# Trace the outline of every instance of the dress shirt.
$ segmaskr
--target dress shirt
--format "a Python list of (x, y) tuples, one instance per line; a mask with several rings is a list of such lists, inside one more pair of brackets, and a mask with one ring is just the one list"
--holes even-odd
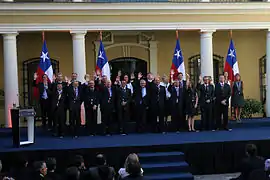
[(44, 100), (48, 99), (48, 95), (46, 90), (48, 89), (48, 85), (45, 85), (44, 83), (44, 90), (42, 95), (42, 99), (46, 99)]
[(169, 83), (165, 84), (164, 82), (160, 82), (160, 85), (164, 87), (165, 87), (166, 93), (166, 97), (169, 98), (171, 97), (171, 94), (168, 90), (168, 88), (170, 84)]
[(131, 83), (129, 83), (125, 86), (131, 90), (131, 94), (133, 94), (133, 87)]
[(146, 87), (142, 88), (142, 97), (144, 98), (146, 95), (146, 88), (144, 88)]
[(76, 87), (74, 88), (75, 94), (76, 99), (78, 96), (78, 88)]
[(177, 97), (179, 97), (179, 87), (175, 87), (175, 89), (177, 93)]
[(111, 96), (112, 98), (112, 92), (111, 88), (108, 88), (110, 98)]

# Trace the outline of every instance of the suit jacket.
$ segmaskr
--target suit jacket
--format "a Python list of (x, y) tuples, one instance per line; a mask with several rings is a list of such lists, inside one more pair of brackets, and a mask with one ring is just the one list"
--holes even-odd
[(113, 86), (111, 86), (112, 95), (110, 98), (110, 93), (107, 87), (104, 87), (102, 90), (100, 94), (100, 103), (101, 111), (114, 111), (115, 109), (116, 101), (117, 91), (115, 87)]
[(165, 106), (166, 94), (166, 90), (164, 86), (159, 85), (159, 89), (156, 85), (152, 87), (151, 94), (151, 100), (150, 98), (151, 106), (152, 107), (155, 109), (158, 107), (161, 107), (158, 109), (163, 110)]
[(184, 98), (185, 88), (182, 87), (181, 89), (179, 86), (179, 95), (177, 98), (177, 92), (175, 87), (171, 85), (168, 88), (168, 90), (171, 94), (171, 98), (170, 100), (172, 105), (175, 106), (177, 103), (178, 102), (179, 109), (180, 107), (183, 111), (184, 103), (185, 105)]
[[(36, 80), (33, 80), (33, 84), (32, 84), (33, 86), (38, 88), (39, 92), (39, 98), (41, 99), (43, 95), (45, 88), (44, 84), (43, 82), (39, 82), (37, 85)], [(47, 86), (48, 86), (46, 90), (48, 98), (52, 97), (51, 96), (52, 91), (50, 90), (52, 89), (50, 81), (49, 83), (48, 81)]]
[[(214, 88), (215, 89), (213, 85), (209, 84), (207, 88), (206, 89), (205, 84), (198, 84), (197, 89), (198, 87), (199, 95), (199, 99), (200, 107), (203, 107), (214, 102), (215, 92)], [(210, 100), (210, 103), (205, 102), (208, 100)]]
[(94, 87), (93, 91), (89, 88), (91, 87), (85, 87), (83, 94), (83, 98), (84, 106), (87, 108), (93, 108), (91, 107), (95, 105), (98, 106), (99, 102), (99, 93), (97, 89), (95, 88)]
[(67, 99), (66, 91), (64, 90), (62, 90), (61, 97), (58, 91), (53, 92), (52, 97), (52, 111), (55, 111), (56, 109), (60, 110), (64, 110), (64, 109), (66, 105), (66, 97)]
[(69, 108), (71, 109), (75, 108), (79, 108), (81, 106), (83, 99), (83, 95), (81, 86), (78, 86), (78, 93), (77, 98), (74, 90), (74, 87), (73, 86), (69, 86), (68, 89), (68, 93), (67, 91), (68, 96)]
[(144, 105), (145, 107), (149, 107), (150, 103), (150, 92), (149, 88), (146, 87), (146, 94), (144, 98), (142, 96), (142, 89), (140, 86), (138, 89), (137, 87), (134, 93), (134, 100), (135, 106), (139, 106)]
[(217, 83), (215, 86), (215, 95), (216, 99), (215, 100), (216, 104), (221, 104), (221, 101), (226, 100), (226, 104), (228, 107), (229, 103), (229, 99), (231, 95), (231, 90), (230, 85), (229, 85), (226, 83), (224, 83), (223, 88), (220, 83)]
[(117, 95), (116, 100), (117, 98), (116, 102), (118, 107), (122, 107), (121, 103), (124, 101), (125, 102), (127, 102), (126, 106), (128, 107), (132, 100), (131, 90), (130, 89), (126, 87), (124, 91), (122, 88), (122, 87), (118, 88), (117, 89)]
[(256, 156), (254, 157), (250, 157), (243, 159), (243, 160), (240, 166), (240, 171), (241, 173), (239, 177), (237, 178), (240, 180), (248, 180), (250, 173), (255, 170), (264, 168), (264, 159), (260, 157)]
[(113, 167), (108, 166), (104, 165), (105, 166), (99, 166), (90, 168), (88, 172), (87, 178), (84, 179), (89, 179), (102, 180), (104, 179), (109, 180), (113, 180), (115, 176), (115, 171)]

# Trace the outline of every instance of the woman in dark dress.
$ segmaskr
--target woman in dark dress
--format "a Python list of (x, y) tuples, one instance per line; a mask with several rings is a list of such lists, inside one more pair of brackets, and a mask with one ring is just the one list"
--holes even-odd
[(241, 77), (240, 74), (236, 74), (235, 76), (235, 80), (232, 85), (232, 107), (234, 107), (234, 110), (237, 122), (241, 122), (240, 115), (241, 117), (241, 110), (244, 105), (244, 101), (243, 86), (243, 81), (241, 81)]
[(194, 124), (194, 117), (196, 113), (198, 102), (198, 95), (195, 88), (194, 88), (192, 83), (188, 80), (187, 79), (186, 86), (186, 113), (188, 117), (188, 121), (189, 131), (195, 131)]

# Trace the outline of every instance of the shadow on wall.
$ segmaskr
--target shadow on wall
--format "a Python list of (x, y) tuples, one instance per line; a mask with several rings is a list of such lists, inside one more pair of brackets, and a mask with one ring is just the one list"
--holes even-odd
[(0, 128), (4, 127), (5, 123), (4, 116), (4, 105), (5, 107), (4, 98), (4, 90), (0, 89)]

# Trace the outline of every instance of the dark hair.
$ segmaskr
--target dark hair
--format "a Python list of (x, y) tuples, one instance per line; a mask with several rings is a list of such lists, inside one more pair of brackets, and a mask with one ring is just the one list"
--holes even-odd
[(84, 160), (83, 156), (79, 155), (76, 155), (74, 158), (72, 165), (78, 167), (82, 166), (81, 165), (84, 161)]
[(141, 173), (141, 166), (139, 162), (131, 162), (127, 164), (126, 171), (131, 175), (140, 175)]
[(256, 145), (252, 144), (247, 144), (246, 147), (246, 153), (250, 156), (256, 156), (257, 154), (257, 149)]
[(46, 160), (46, 164), (49, 171), (54, 170), (56, 169), (56, 165), (57, 163), (55, 158), (49, 158)]
[(34, 170), (37, 172), (41, 170), (43, 165), (45, 162), (43, 161), (35, 161), (33, 164)]
[(68, 168), (67, 168), (65, 176), (66, 176), (66, 180), (78, 180), (79, 178), (79, 171), (77, 167), (73, 166)]
[(102, 154), (98, 154), (96, 157), (96, 165), (101, 166), (101, 165), (105, 165), (106, 163), (106, 159), (104, 155)]

